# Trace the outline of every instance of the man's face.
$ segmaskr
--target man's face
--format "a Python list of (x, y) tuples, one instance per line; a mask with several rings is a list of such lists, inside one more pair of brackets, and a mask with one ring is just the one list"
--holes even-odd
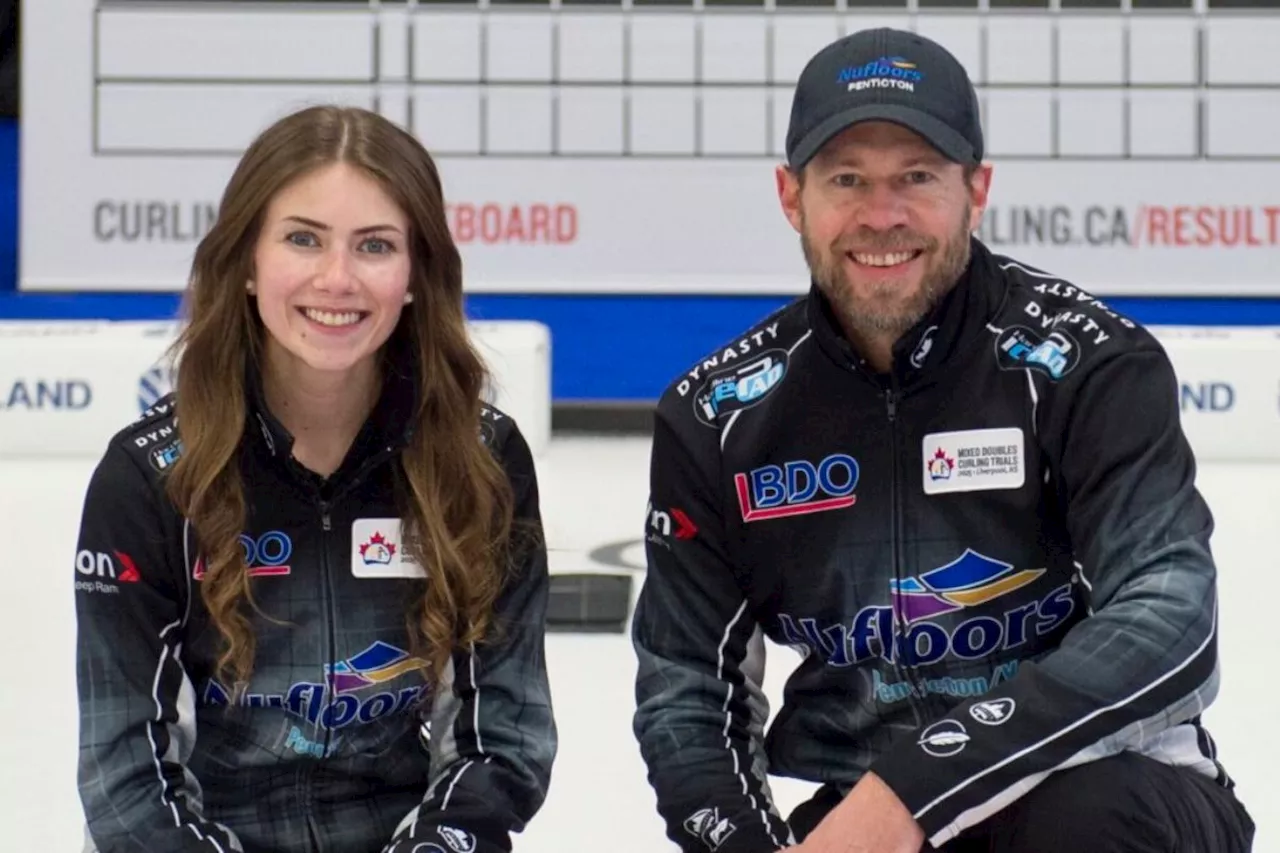
[(964, 167), (949, 160), (912, 131), (887, 122), (868, 122), (856, 125), (832, 140), (806, 165), (803, 182), (782, 166), (778, 171), (779, 196), (788, 219), (800, 235), (803, 251), (816, 283), (840, 315), (846, 329), (868, 335), (899, 335), (916, 324), (955, 283), (969, 262), (970, 236), (985, 209), (991, 167), (983, 165), (966, 181)]

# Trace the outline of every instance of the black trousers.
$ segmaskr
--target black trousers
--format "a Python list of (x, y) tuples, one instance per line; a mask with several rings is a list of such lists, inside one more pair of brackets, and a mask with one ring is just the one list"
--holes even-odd
[[(1252, 850), (1255, 824), (1233, 792), (1189, 769), (1173, 767), (1134, 753), (1124, 753), (1052, 774), (1038, 786), (985, 821), (970, 828), (941, 848), (946, 853), (1247, 853)], [(840, 793), (827, 786), (796, 809), (788, 819), (798, 840), (802, 840), (840, 799)]]

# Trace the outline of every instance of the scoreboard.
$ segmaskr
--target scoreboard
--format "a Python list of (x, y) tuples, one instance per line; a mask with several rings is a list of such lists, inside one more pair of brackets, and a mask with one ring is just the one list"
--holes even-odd
[(168, 290), (182, 288), (195, 244), (216, 215), (216, 202), (241, 150), (264, 125), (298, 106), (323, 101), (365, 105), (410, 128), (439, 161), (471, 290), (546, 292), (799, 292), (808, 284), (798, 242), (779, 211), (771, 171), (781, 160), (793, 84), (806, 60), (825, 43), (856, 29), (887, 25), (916, 30), (945, 44), (964, 63), (978, 87), (994, 178), (992, 204), (979, 234), (995, 249), (1058, 272), (1099, 293), (1188, 294), (1280, 293), (1274, 262), (1280, 235), (1280, 1), (1210, 0), (875, 0), (482, 0), (478, 2), (223, 2), (219, 0), (66, 0), (25, 6), (22, 288), (36, 290)]

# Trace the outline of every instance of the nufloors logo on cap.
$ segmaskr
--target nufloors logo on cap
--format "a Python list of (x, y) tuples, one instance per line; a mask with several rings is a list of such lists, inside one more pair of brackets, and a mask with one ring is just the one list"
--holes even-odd
[(914, 92), (915, 84), (922, 81), (924, 76), (914, 63), (900, 57), (882, 57), (863, 65), (846, 67), (840, 71), (836, 82), (847, 84), (847, 91), (858, 91), (876, 88), (893, 88)]

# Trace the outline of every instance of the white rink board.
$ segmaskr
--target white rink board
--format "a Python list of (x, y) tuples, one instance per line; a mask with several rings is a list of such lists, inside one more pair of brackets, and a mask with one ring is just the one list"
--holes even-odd
[(1280, 460), (1280, 360), (1280, 327), (1211, 328), (1199, 327), (1152, 327), (1153, 332), (1167, 352), (1179, 381), (1182, 425), (1199, 461), (1259, 462)]
[(919, 29), (954, 50), (979, 85), (995, 177), (991, 208), (980, 232), (989, 244), (1101, 294), (1280, 294), (1274, 261), (1280, 236), (1280, 68), (1271, 58), (1280, 37), (1280, 7), (1207, 12), (1203, 6), (1121, 14), (1119, 10), (874, 10), (727, 7), (571, 6), (364, 3), (29, 1), (24, 5), (23, 99), (43, 107), (23, 116), (21, 288), (29, 290), (178, 290), (184, 285), (195, 243), (211, 222), (235, 159), (258, 129), (297, 106), (326, 100), (371, 107), (410, 128), (438, 157), (471, 291), (798, 293), (808, 281), (795, 236), (778, 211), (772, 172), (781, 155), (793, 83), (806, 58), (822, 44), (852, 29), (883, 24)]
[[(173, 387), (170, 367), (163, 357), (178, 331), (174, 322), (0, 322), (0, 459), (68, 459), (101, 457), (110, 438), (135, 420)], [(535, 458), (545, 452), (550, 440), (551, 412), (551, 342), (549, 328), (537, 322), (491, 321), (467, 324), (473, 343), (491, 373), (485, 399), (517, 422)]]
[[(173, 324), (136, 322), (0, 322), (0, 457), (57, 459), (99, 455), (108, 439), (169, 390), (169, 376), (157, 362), (175, 333)], [(1169, 355), (1179, 381), (1182, 424), (1200, 461), (1280, 462), (1280, 327), (1150, 327)], [(472, 339), (493, 375), (486, 398), (516, 420), (536, 457), (543, 454), (551, 439), (551, 341), (548, 329), (540, 323), (511, 321), (470, 322)]]

